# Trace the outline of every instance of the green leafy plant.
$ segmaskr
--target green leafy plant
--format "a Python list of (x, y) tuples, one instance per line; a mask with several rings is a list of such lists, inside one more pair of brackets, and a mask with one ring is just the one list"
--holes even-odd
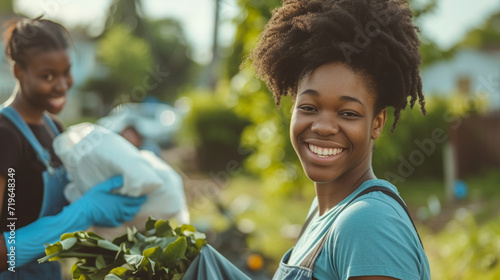
[(54, 261), (64, 258), (78, 258), (77, 262), (72, 267), (72, 279), (85, 280), (116, 280), (121, 279), (176, 280), (181, 279), (191, 263), (199, 253), (203, 245), (207, 243), (204, 233), (199, 233), (192, 225), (184, 225), (174, 228), (166, 221), (149, 218), (146, 224), (147, 233), (143, 234), (134, 229), (128, 229), (126, 234), (117, 237), (111, 242), (91, 232), (81, 231), (62, 235), (60, 241), (46, 247), (46, 256), (40, 259), (39, 262)]

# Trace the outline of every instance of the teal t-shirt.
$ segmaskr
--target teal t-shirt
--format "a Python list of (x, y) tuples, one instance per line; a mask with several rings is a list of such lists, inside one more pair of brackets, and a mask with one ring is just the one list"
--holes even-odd
[[(329, 228), (333, 227), (320, 254), (315, 262), (313, 276), (318, 279), (333, 279), (346, 280), (351, 277), (372, 275), (377, 276), (385, 276), (407, 280), (430, 280), (430, 270), (428, 260), (412, 224), (407, 214), (397, 201), (389, 196), (380, 192), (372, 192), (360, 197), (342, 211), (339, 211), (358, 194), (369, 187), (376, 186), (386, 187), (397, 194), (397, 188), (385, 180), (375, 179), (365, 182), (355, 191), (333, 208), (319, 217), (317, 212), (294, 249), (288, 263), (290, 265), (299, 265), (305, 257), (315, 246), (327, 232)], [(316, 197), (312, 204), (310, 212), (318, 206)]]

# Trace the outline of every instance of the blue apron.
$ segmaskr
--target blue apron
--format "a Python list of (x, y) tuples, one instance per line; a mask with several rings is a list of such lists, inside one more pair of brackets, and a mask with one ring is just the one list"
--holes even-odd
[[(42, 172), (43, 184), (44, 189), (43, 196), (42, 206), (40, 210), (39, 218), (46, 216), (54, 215), (58, 214), (67, 203), (63, 191), (64, 187), (69, 183), (68, 176), (63, 166), (55, 168), (50, 165), (51, 161), (50, 153), (40, 144), (27, 124), (13, 107), (6, 107), (0, 110), (0, 113), (6, 117), (12, 122), (28, 141), (37, 155), (37, 158), (45, 165), (46, 170)], [(62, 279), (62, 275), (60, 266), (58, 262), (49, 262), (40, 264), (35, 260), (21, 267), (16, 267), (15, 272), (6, 271), (0, 274), (0, 280), (30, 280), (34, 279), (41, 280), (55, 280)], [(55, 135), (59, 135), (59, 131), (51, 119), (46, 115), (44, 115), (44, 121), (48, 124)]]

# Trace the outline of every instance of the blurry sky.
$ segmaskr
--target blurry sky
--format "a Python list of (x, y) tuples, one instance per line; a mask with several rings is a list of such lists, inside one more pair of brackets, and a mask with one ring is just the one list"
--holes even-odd
[[(423, 32), (440, 46), (444, 48), (448, 48), (461, 39), (468, 30), (480, 26), (491, 13), (500, 10), (500, 1), (496, 0), (439, 0), (439, 6), (433, 14), (428, 15), (419, 23)], [(184, 26), (188, 39), (193, 45), (195, 59), (202, 63), (210, 59), (213, 22), (214, 0), (142, 0), (146, 15), (156, 18), (168, 16), (178, 19)], [(46, 18), (50, 18), (61, 22), (69, 27), (80, 24), (91, 24), (97, 34), (102, 30), (102, 24), (111, 0), (16, 0), (15, 9), (31, 17), (35, 17), (44, 14)], [(222, 6), (221, 18), (224, 23), (219, 37), (222, 44), (228, 44), (233, 36), (235, 29), (229, 22), (231, 18), (237, 16), (239, 11), (236, 4), (236, 0), (221, 0)]]

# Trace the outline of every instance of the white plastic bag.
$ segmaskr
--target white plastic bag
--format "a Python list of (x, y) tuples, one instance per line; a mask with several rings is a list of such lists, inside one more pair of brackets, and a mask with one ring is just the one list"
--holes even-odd
[(95, 185), (115, 175), (123, 175), (124, 183), (117, 193), (136, 197), (147, 194), (148, 199), (134, 219), (116, 228), (94, 227), (90, 229), (105, 238), (112, 238), (126, 232), (125, 228), (134, 226), (140, 230), (144, 227), (145, 222), (150, 215), (158, 219), (168, 219), (174, 217), (181, 223), (189, 223), (189, 215), (183, 188), (182, 178), (169, 165), (152, 153), (147, 151), (140, 151), (118, 134), (97, 125), (89, 123), (82, 123), (70, 127), (63, 133), (56, 137), (53, 143), (55, 153), (59, 156), (73, 181), (65, 188), (65, 195), (69, 202), (73, 202)]

